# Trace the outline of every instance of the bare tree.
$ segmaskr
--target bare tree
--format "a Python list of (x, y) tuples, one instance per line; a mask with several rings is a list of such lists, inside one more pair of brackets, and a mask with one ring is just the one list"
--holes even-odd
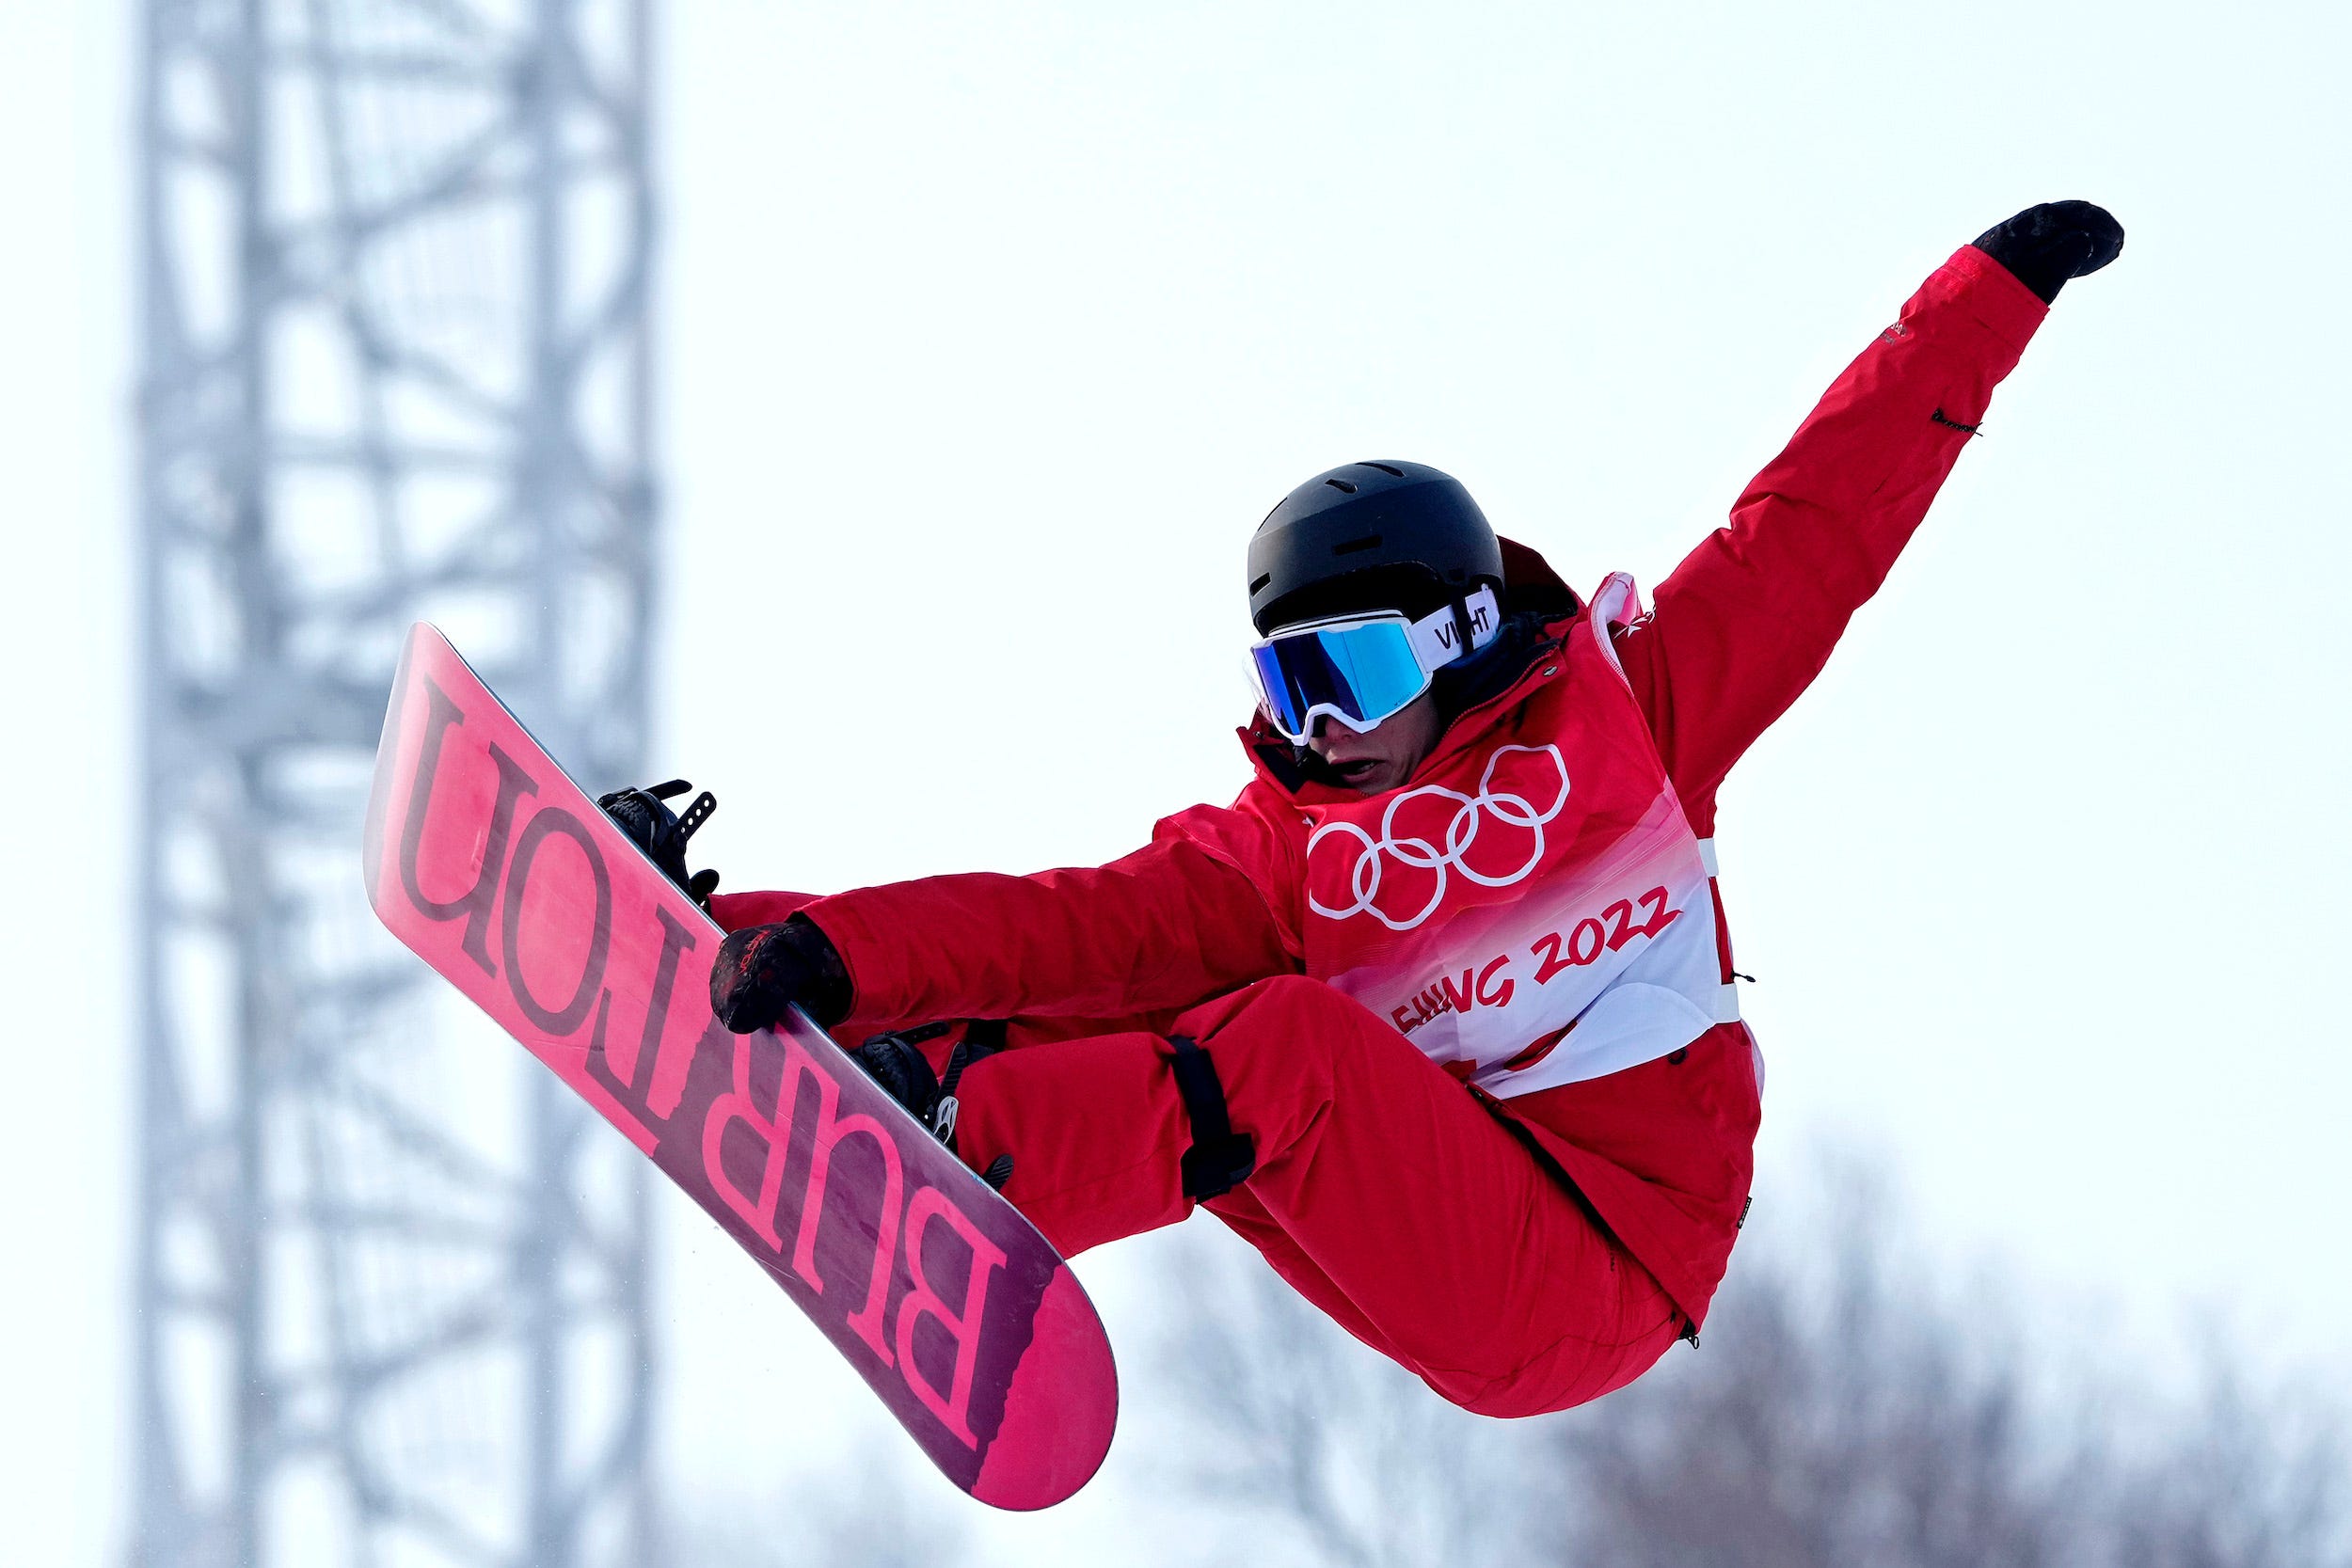
[(1683, 1567), (1801, 1568), (1842, 1562), (1943, 1568), (1994, 1562), (2026, 1568), (2074, 1561), (2066, 1553), (2074, 1461), (2035, 1425), (2011, 1335), (1990, 1314), (1965, 1325), (1946, 1321), (1896, 1248), (1873, 1183), (1849, 1178), (1821, 1223), (1826, 1245), (1779, 1244), (1764, 1227), (1745, 1241), (1698, 1349), (1679, 1349), (1633, 1388), (1561, 1419), (1555, 1438), (1581, 1482), (1582, 1507), (1564, 1533), (1564, 1560)]
[(1996, 1279), (1953, 1291), (1908, 1252), (1884, 1210), (1884, 1173), (1849, 1165), (1832, 1180), (1826, 1210), (1804, 1231), (1759, 1235), (1745, 1245), (1698, 1352), (1681, 1352), (1629, 1391), (1558, 1420), (1555, 1440), (1581, 1481), (1581, 1507), (1562, 1531), (1559, 1560), (1629, 1568), (1797, 1568), (1853, 1562), (1898, 1568), (2339, 1568), (2352, 1564), (2352, 1475), (2346, 1468), (2344, 1400), (2256, 1388), (2215, 1338), (2203, 1393), (2190, 1400), (2141, 1391), (2138, 1380), (2094, 1364), (2080, 1345), (2037, 1351)]
[[(1202, 1506), (1194, 1516), (1213, 1519), (1249, 1543), (1252, 1560), (1327, 1563), (1339, 1568), (1406, 1568), (1493, 1560), (1518, 1522), (1509, 1503), (1518, 1491), (1513, 1470), (1525, 1449), (1503, 1424), (1483, 1420), (1452, 1407), (1394, 1364), (1354, 1340), (1304, 1303), (1245, 1245), (1203, 1225), (1188, 1237), (1177, 1317), (1153, 1371), (1186, 1416), (1175, 1469), (1189, 1476)], [(1287, 1534), (1289, 1550), (1271, 1545), (1269, 1532)]]
[(1164, 1364), (1193, 1418), (1191, 1470), (1209, 1510), (1263, 1530), (1278, 1522), (1320, 1561), (1359, 1568), (1486, 1562), (1651, 1568), (2352, 1568), (2352, 1402), (2342, 1388), (2259, 1386), (2215, 1337), (2202, 1387), (2186, 1398), (2143, 1387), (2151, 1379), (2100, 1364), (2079, 1344), (2035, 1337), (1998, 1276), (1953, 1285), (1949, 1269), (1914, 1255), (1890, 1214), (1883, 1169), (1832, 1162), (1820, 1203), (1768, 1207), (1743, 1243), (1698, 1349), (1677, 1348), (1634, 1386), (1582, 1409), (1533, 1423), (1485, 1422), (1454, 1409), (1298, 1303), (1261, 1264), (1206, 1245)]
[(2096, 1562), (2144, 1568), (2337, 1568), (2352, 1563), (2352, 1427), (2341, 1393), (2310, 1386), (2281, 1391), (2256, 1386), (2216, 1338), (2206, 1350), (2204, 1386), (2188, 1419), (2168, 1433), (2168, 1440), (2115, 1467), (2098, 1496), (2107, 1520), (2108, 1550)]

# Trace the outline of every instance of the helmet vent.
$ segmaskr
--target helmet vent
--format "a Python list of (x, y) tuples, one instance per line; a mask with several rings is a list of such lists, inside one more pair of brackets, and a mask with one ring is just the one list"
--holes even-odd
[(1272, 579), (1272, 573), (1260, 575), (1252, 580), (1249, 586), (1249, 593), (1254, 595), (1266, 588)]
[(1325, 483), (1330, 486), (1348, 494), (1357, 494), (1358, 486), (1353, 483), (1335, 478), (1327, 478)]
[(1405, 477), (1404, 471), (1400, 468), (1386, 463), (1367, 461), (1357, 466), (1374, 467), (1393, 477), (1401, 479)]
[(1373, 534), (1342, 543), (1333, 547), (1333, 556), (1343, 556), (1376, 547), (1382, 543), (1382, 535)]

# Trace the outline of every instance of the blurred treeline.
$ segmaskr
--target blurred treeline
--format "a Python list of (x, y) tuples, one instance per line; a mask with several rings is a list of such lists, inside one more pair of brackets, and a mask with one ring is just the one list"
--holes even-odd
[(2095, 1325), (1994, 1275), (1963, 1278), (1898, 1223), (1883, 1168), (1826, 1160), (1815, 1189), (1782, 1208), (1764, 1194), (1698, 1346), (1677, 1346), (1643, 1380), (1593, 1405), (1532, 1423), (1492, 1423), (1463, 1417), (1314, 1319), (1264, 1270), (1226, 1263), (1219, 1305), (1198, 1292), (1171, 1354), (1216, 1459), (1198, 1479), (1204, 1491), (1246, 1505), (1290, 1544), (1271, 1560), (1389, 1568), (1476, 1562), (1646, 1568), (2332, 1568), (2352, 1564), (2352, 1401), (2323, 1384), (2262, 1386), (2215, 1334), (2190, 1365), (2152, 1368), (2104, 1351)]
[[(1958, 1268), (1899, 1223), (1882, 1167), (1826, 1160), (1812, 1190), (1783, 1205), (1761, 1199), (1698, 1347), (1678, 1346), (1636, 1385), (1585, 1408), (1530, 1422), (1491, 1422), (1459, 1413), (1298, 1302), (1244, 1246), (1196, 1220), (1158, 1347), (1121, 1347), (1136, 1401), (1182, 1411), (1165, 1446), (1166, 1492), (1140, 1503), (1132, 1562), (1416, 1568), (1486, 1563), (1568, 1568), (2352, 1568), (2352, 1397), (2325, 1379), (2263, 1379), (2237, 1340), (2208, 1331), (2196, 1354), (2153, 1365), (2154, 1352), (2105, 1345), (2095, 1321), (1997, 1275)], [(688, 1548), (696, 1568), (913, 1568), (973, 1563), (972, 1541), (953, 1516), (909, 1513), (907, 1495), (874, 1477), (750, 1550), (741, 1540)]]

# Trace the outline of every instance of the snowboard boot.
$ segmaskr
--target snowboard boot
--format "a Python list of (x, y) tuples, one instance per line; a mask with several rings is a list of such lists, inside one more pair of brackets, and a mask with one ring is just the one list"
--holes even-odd
[[(1000, 1047), (974, 1039), (990, 1026), (974, 1022), (951, 1051), (945, 1079), (936, 1073), (918, 1045), (954, 1027), (951, 1023), (936, 1023), (911, 1030), (873, 1036), (849, 1054), (861, 1069), (952, 1151), (959, 1102), (953, 1090), (969, 1063), (993, 1053)], [(1012, 1156), (1002, 1153), (978, 1174), (993, 1187), (1001, 1190), (1012, 1170)]]

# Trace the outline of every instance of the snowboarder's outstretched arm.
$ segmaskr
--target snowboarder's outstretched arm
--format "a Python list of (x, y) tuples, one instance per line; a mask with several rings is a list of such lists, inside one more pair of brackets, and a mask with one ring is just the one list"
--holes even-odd
[(1957, 251), (1904, 306), (1899, 317), (1840, 375), (1780, 454), (1748, 485), (1724, 526), (1703, 542), (1657, 590), (1653, 615), (1619, 637), (1617, 646), (1683, 802), (1704, 832), (1711, 826), (1714, 792), (1732, 764), (1817, 676), (1853, 612), (1876, 592), (1984, 415), (1994, 388), (2015, 364), (2064, 281), (2113, 260), (2122, 231), (2103, 210), (2079, 201), (2033, 207)]

